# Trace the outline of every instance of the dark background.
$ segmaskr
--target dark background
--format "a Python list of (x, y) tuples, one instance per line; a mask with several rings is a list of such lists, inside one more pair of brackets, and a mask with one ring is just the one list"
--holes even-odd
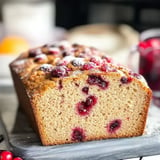
[(131, 25), (133, 27), (139, 31), (150, 28), (160, 27), (160, 0), (56, 0), (56, 24), (59, 26), (65, 27), (65, 28), (69, 29), (78, 25), (81, 25), (91, 23), (107, 23), (116, 24), (123, 23)]

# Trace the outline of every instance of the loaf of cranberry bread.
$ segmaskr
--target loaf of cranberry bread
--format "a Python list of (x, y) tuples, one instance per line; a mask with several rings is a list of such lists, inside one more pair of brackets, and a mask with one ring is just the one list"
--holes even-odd
[(147, 115), (152, 93), (143, 77), (122, 66), (114, 64), (111, 59), (93, 47), (87, 47), (83, 45), (73, 44), (72, 45), (65, 41), (57, 43), (45, 45), (41, 47), (33, 49), (21, 54), (17, 59), (10, 64), (13, 80), (20, 104), (30, 119), (34, 127), (38, 132), (43, 145), (51, 145), (96, 140), (111, 138), (130, 137), (142, 135), (145, 127)]

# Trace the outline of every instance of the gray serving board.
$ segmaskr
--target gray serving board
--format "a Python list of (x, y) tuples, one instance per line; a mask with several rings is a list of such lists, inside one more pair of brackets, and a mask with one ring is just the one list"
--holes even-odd
[(9, 141), (10, 145), (15, 153), (20, 156), (27, 160), (85, 160), (118, 160), (127, 158), (131, 158), (143, 156), (148, 156), (153, 155), (160, 154), (160, 109), (159, 109), (151, 105), (145, 135), (137, 137), (130, 138), (112, 139), (96, 141), (78, 143), (74, 144), (70, 144), (50, 146), (42, 146), (40, 140), (29, 126), (23, 114), (19, 112), (17, 118), (13, 132), (9, 137)]

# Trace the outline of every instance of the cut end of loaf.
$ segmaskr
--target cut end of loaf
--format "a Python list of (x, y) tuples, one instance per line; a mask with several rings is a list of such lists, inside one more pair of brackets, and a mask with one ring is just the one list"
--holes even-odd
[[(93, 74), (89, 75), (85, 75), (76, 79), (62, 81), (63, 89), (59, 89), (59, 82), (54, 89), (50, 88), (41, 95), (34, 102), (36, 106), (36, 119), (40, 122), (39, 127), (41, 137), (43, 145), (48, 145), (79, 142), (111, 138), (130, 137), (142, 135), (144, 130), (148, 110), (149, 102), (149, 98), (151, 93), (144, 88), (141, 83), (137, 83), (137, 79), (133, 79), (132, 82), (127, 83), (123, 83), (119, 74), (112, 73), (105, 75)], [(104, 88), (96, 82), (93, 84), (88, 82), (88, 79), (92, 76), (103, 79), (102, 83), (103, 82), (107, 82), (107, 87)], [(83, 92), (84, 88), (86, 88), (87, 92)]]

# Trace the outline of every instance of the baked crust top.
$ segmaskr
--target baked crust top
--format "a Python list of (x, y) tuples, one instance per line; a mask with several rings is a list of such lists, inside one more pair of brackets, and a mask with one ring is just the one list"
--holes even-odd
[(141, 82), (147, 87), (148, 87), (144, 78), (140, 75), (131, 71), (131, 70), (121, 65), (114, 63), (112, 59), (103, 52), (96, 49), (96, 48), (78, 44), (71, 44), (66, 41), (60, 41), (62, 42), (51, 44), (47, 44), (37, 48), (31, 49), (22, 54), (14, 61), (10, 65), (13, 70), (19, 75), (25, 86), (30, 92), (34, 92), (35, 90), (39, 92), (46, 90), (49, 87), (54, 87), (59, 79), (63, 79), (64, 80), (72, 78), (79, 78), (84, 75), (88, 75), (92, 73), (99, 74), (119, 74), (127, 79), (136, 79)]

